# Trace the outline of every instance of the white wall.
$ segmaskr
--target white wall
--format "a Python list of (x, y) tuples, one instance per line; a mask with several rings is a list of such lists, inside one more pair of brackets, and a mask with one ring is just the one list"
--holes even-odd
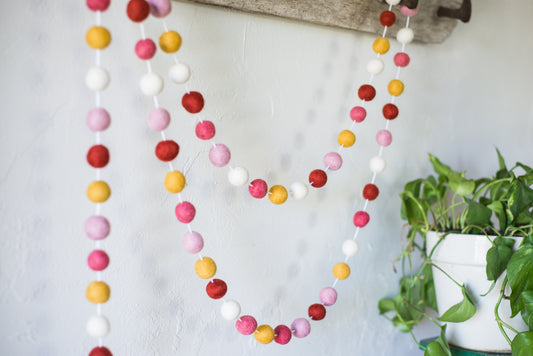
[[(528, 36), (533, 2), (522, 0), (503, 5), (501, 1), (475, 1), (472, 22), (460, 25), (443, 45), (408, 45), (413, 64), (401, 73), (407, 89), (397, 102), (402, 115), (390, 125), (394, 143), (383, 152), (389, 166), (377, 179), (382, 195), (368, 208), (373, 220), (360, 236), (361, 251), (351, 262), (352, 276), (338, 285), (339, 299), (322, 322), (312, 322), (312, 334), (305, 339), (295, 339), (288, 345), (257, 345), (252, 338), (239, 335), (231, 324), (218, 316), (220, 304), (205, 296), (205, 282), (193, 274), (194, 257), (184, 252), (180, 240), (186, 228), (174, 219), (175, 197), (169, 196), (161, 185), (167, 166), (156, 160), (152, 150), (159, 138), (145, 124), (152, 102), (140, 94), (137, 83), (146, 66), (132, 54), (140, 30), (125, 17), (125, 1), (114, 1), (102, 20), (112, 33), (113, 43), (103, 54), (103, 62), (112, 74), (112, 85), (103, 95), (103, 104), (112, 113), (113, 125), (102, 137), (111, 152), (112, 162), (102, 173), (114, 192), (102, 211), (112, 222), (112, 233), (104, 245), (113, 262), (103, 276), (112, 288), (112, 298), (103, 308), (113, 328), (105, 342), (116, 355), (417, 355), (414, 343), (377, 314), (376, 301), (396, 290), (398, 277), (390, 262), (400, 250), (399, 192), (405, 181), (428, 173), (427, 152), (431, 152), (458, 169), (470, 171), (472, 177), (491, 173), (497, 165), (494, 147), (498, 147), (511, 164), (518, 160), (532, 165), (533, 99), (531, 60), (533, 42)], [(86, 355), (95, 342), (85, 334), (85, 322), (96, 310), (84, 297), (86, 285), (95, 277), (84, 262), (93, 245), (83, 233), (84, 219), (95, 211), (85, 196), (85, 188), (95, 176), (84, 157), (94, 138), (85, 125), (85, 114), (93, 106), (93, 97), (82, 81), (94, 58), (84, 41), (85, 32), (95, 19), (81, 1), (46, 2), (34, 0), (1, 3), (2, 117), (0, 124), (0, 316), (0, 352), (12, 355)], [(309, 170), (321, 167), (322, 155), (335, 149), (337, 131), (348, 127), (347, 110), (356, 103), (355, 89), (368, 78), (365, 68), (375, 36), (197, 5), (176, 3), (167, 23), (185, 38), (179, 57), (194, 68), (191, 89), (201, 90), (207, 99), (205, 115), (217, 124), (216, 141), (231, 146), (234, 164), (246, 166), (253, 174), (281, 184), (306, 179)], [(373, 135), (385, 124), (374, 104), (369, 119), (357, 127), (357, 146), (343, 151), (344, 166), (321, 191), (313, 191), (305, 201), (290, 201), (283, 206), (252, 200), (244, 190), (230, 187), (225, 180), (227, 169), (213, 169), (207, 159), (207, 145), (193, 137), (194, 122), (177, 104), (185, 89), (168, 83), (159, 101), (172, 112), (173, 122), (166, 134), (183, 147), (175, 167), (187, 167), (188, 186), (182, 195), (197, 205), (198, 215), (192, 226), (206, 237), (206, 254), (218, 261), (218, 276), (229, 283), (229, 297), (240, 300), (244, 311), (269, 324), (287, 323), (306, 314), (307, 306), (317, 301), (319, 289), (332, 283), (331, 266), (342, 259), (340, 243), (354, 234), (350, 216), (362, 207), (361, 188), (371, 178), (366, 161), (378, 152)], [(386, 56), (387, 70), (375, 81), (379, 93), (375, 103), (386, 102), (385, 87), (393, 72), (390, 55)], [(159, 54), (153, 64), (155, 71), (165, 75), (172, 56)], [(148, 36), (157, 37), (163, 28), (153, 18), (146, 23)], [(437, 331), (423, 328), (416, 334), (425, 337)]]

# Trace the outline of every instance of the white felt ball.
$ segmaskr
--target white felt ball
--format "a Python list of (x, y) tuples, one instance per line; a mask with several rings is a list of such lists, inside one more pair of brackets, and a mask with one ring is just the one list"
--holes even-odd
[(85, 78), (87, 87), (91, 90), (96, 91), (101, 91), (107, 88), (108, 84), (109, 86), (110, 78), (109, 73), (104, 69), (100, 67), (91, 67), (88, 71)]
[(164, 81), (158, 74), (151, 72), (153, 73), (147, 73), (141, 77), (140, 84), (140, 88), (144, 95), (151, 96), (155, 96), (159, 94), (163, 89), (164, 85)]
[(395, 6), (393, 5), (397, 5), (402, 1), (400, 0), (386, 0), (387, 4), (391, 5)]
[(177, 63), (173, 65), (172, 65), (169, 70), (169, 76), (172, 81), (178, 84), (184, 84), (190, 79), (191, 73), (189, 66), (183, 63)]
[(87, 332), (91, 337), (100, 338), (105, 336), (109, 333), (110, 329), (110, 325), (108, 320), (106, 317), (99, 315), (93, 316), (87, 321), (86, 328)]
[(372, 158), (371, 159), (369, 163), (370, 169), (373, 173), (380, 173), (384, 170), (386, 165), (385, 161), (382, 157), (376, 156)]
[(367, 64), (367, 71), (371, 74), (379, 74), (383, 71), (384, 67), (384, 64), (382, 60), (377, 58), (370, 60)]
[(242, 186), (246, 184), (248, 182), (249, 176), (248, 172), (245, 168), (241, 167), (237, 167), (233, 168), (230, 168), (229, 172), (228, 173), (228, 179), (230, 183), (234, 186)]
[(302, 199), (306, 197), (308, 193), (308, 189), (306, 185), (300, 182), (295, 182), (290, 185), (290, 190), (291, 194), (294, 199), (298, 200)]
[(401, 28), (397, 33), (397, 37), (396, 37), (398, 41), (399, 42), (403, 44), (407, 44), (412, 42), (414, 37), (414, 33), (412, 29), (408, 28)]
[(344, 255), (348, 257), (351, 257), (358, 253), (359, 248), (358, 244), (353, 240), (345, 240), (342, 246), (342, 250)]
[(234, 320), (238, 318), (240, 314), (241, 310), (239, 303), (233, 300), (228, 300), (223, 303), (221, 307), (221, 314), (224, 319), (229, 320)]

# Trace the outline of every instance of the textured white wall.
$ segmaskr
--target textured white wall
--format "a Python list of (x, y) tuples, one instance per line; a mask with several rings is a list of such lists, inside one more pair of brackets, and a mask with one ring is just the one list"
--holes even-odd
[[(112, 287), (112, 298), (103, 308), (113, 328), (105, 343), (117, 355), (418, 355), (409, 335), (400, 334), (377, 313), (376, 300), (396, 290), (398, 277), (390, 262), (400, 249), (399, 191), (405, 181), (429, 172), (426, 153), (432, 152), (459, 169), (467, 169), (475, 176), (490, 173), (496, 166), (494, 147), (499, 147), (509, 162), (520, 161), (532, 164), (533, 100), (531, 60), (533, 43), (528, 36), (533, 2), (523, 0), (504, 5), (499, 0), (475, 1), (471, 24), (459, 24), (451, 38), (441, 45), (408, 45), (413, 64), (401, 73), (407, 89), (397, 102), (402, 115), (390, 125), (394, 143), (383, 153), (389, 165), (377, 181), (382, 195), (368, 208), (373, 220), (360, 236), (361, 253), (351, 260), (352, 276), (338, 285), (339, 299), (324, 321), (313, 322), (311, 335), (282, 347), (276, 344), (263, 346), (237, 333), (231, 324), (218, 316), (219, 305), (204, 294), (205, 282), (193, 274), (194, 257), (185, 253), (180, 244), (185, 227), (174, 220), (175, 198), (168, 195), (161, 184), (167, 167), (152, 154), (159, 135), (148, 130), (145, 119), (153, 103), (141, 95), (136, 82), (146, 66), (132, 54), (140, 30), (125, 17), (125, 1), (114, 1), (102, 21), (112, 31), (113, 43), (103, 54), (103, 62), (112, 74), (112, 85), (103, 95), (103, 103), (113, 116), (112, 126), (102, 137), (111, 152), (111, 164), (101, 172), (114, 192), (102, 211), (112, 222), (112, 232), (104, 245), (112, 260), (103, 277)], [(85, 125), (85, 114), (93, 105), (93, 95), (84, 87), (83, 78), (94, 57), (84, 42), (85, 31), (95, 20), (82, 1), (49, 2), (36, 0), (1, 3), (2, 117), (0, 124), (0, 315), (0, 353), (14, 355), (85, 355), (95, 343), (85, 333), (85, 320), (96, 311), (84, 297), (86, 285), (95, 277), (84, 262), (93, 245), (83, 234), (83, 222), (95, 209), (85, 196), (85, 188), (95, 176), (84, 157), (94, 138)], [(228, 144), (233, 151), (233, 164), (245, 165), (254, 175), (285, 184), (305, 179), (310, 170), (321, 167), (322, 155), (336, 148), (337, 131), (348, 127), (347, 111), (356, 101), (356, 88), (368, 78), (364, 65), (373, 56), (371, 46), (374, 36), (178, 2), (167, 22), (185, 38), (179, 57), (194, 68), (191, 88), (201, 90), (207, 99), (205, 115), (218, 125), (216, 141)], [(367, 120), (356, 128), (357, 146), (342, 153), (346, 164), (321, 191), (312, 191), (308, 199), (279, 206), (251, 199), (244, 190), (230, 187), (225, 180), (227, 169), (213, 169), (207, 161), (207, 146), (193, 137), (194, 121), (177, 105), (184, 89), (168, 83), (160, 103), (171, 111), (173, 122), (166, 133), (183, 147), (175, 166), (181, 169), (191, 163), (184, 197), (196, 204), (198, 212), (193, 226), (206, 237), (206, 253), (218, 262), (218, 276), (229, 283), (229, 297), (240, 300), (244, 311), (269, 324), (287, 323), (305, 314), (308, 305), (317, 301), (318, 291), (332, 282), (331, 266), (342, 259), (340, 243), (353, 234), (351, 215), (363, 206), (359, 190), (371, 178), (366, 161), (378, 152), (373, 136), (384, 124), (374, 104)], [(393, 72), (390, 55), (386, 56), (387, 69), (375, 82), (379, 92), (375, 102), (383, 104), (388, 97), (382, 93)], [(172, 57), (160, 53), (153, 63), (155, 71), (165, 74)], [(148, 35), (155, 38), (163, 29), (153, 18), (146, 23)], [(417, 329), (418, 336), (433, 335), (435, 329)]]

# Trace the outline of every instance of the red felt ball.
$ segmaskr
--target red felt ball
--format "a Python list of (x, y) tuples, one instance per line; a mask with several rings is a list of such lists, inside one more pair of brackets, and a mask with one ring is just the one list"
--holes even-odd
[(353, 222), (356, 227), (361, 227), (359, 228), (366, 226), (370, 219), (369, 214), (363, 211), (359, 211), (355, 213), (353, 218)]
[(376, 90), (373, 86), (368, 84), (365, 84), (360, 87), (358, 91), (358, 95), (361, 100), (370, 101), (374, 98), (376, 94)]
[(227, 287), (226, 283), (222, 280), (218, 279), (214, 279), (208, 283), (206, 287), (206, 291), (209, 297), (214, 299), (218, 299), (223, 298), (227, 291)]
[(264, 180), (260, 179), (254, 179), (249, 185), (249, 192), (251, 196), (258, 199), (262, 198), (267, 194), (268, 190), (268, 186), (266, 182)]
[(379, 194), (379, 190), (377, 186), (373, 184), (366, 184), (363, 190), (363, 198), (371, 201), (376, 199), (377, 198)]
[(312, 171), (309, 175), (309, 182), (313, 187), (318, 188), (322, 187), (326, 184), (327, 180), (327, 176), (326, 172), (320, 169), (317, 169)]
[(150, 12), (150, 7), (149, 3), (145, 0), (130, 0), (127, 5), (127, 16), (134, 22), (141, 22), (145, 20), (149, 16)]
[(88, 8), (93, 11), (106, 11), (110, 4), (110, 0), (87, 0), (86, 3)]
[(313, 320), (323, 320), (326, 314), (326, 308), (321, 304), (315, 303), (317, 304), (312, 304), (308, 309), (308, 313), (309, 317)]
[(383, 111), (383, 115), (386, 119), (391, 120), (395, 119), (398, 116), (399, 112), (398, 107), (395, 105), (391, 103), (387, 103), (389, 104), (385, 104), (382, 110)]
[(196, 136), (200, 139), (204, 140), (208, 140), (214, 137), (216, 132), (216, 130), (214, 124), (210, 121), (200, 121), (196, 126), (195, 130)]
[(382, 26), (386, 26), (390, 27), (390, 26), (394, 25), (394, 24), (396, 20), (396, 15), (391, 11), (383, 11), (380, 16), (380, 21), (382, 25)]
[(89, 356), (112, 356), (112, 354), (110, 350), (108, 348), (104, 347), (95, 347), (90, 351)]
[(179, 152), (179, 145), (175, 141), (171, 140), (166, 140), (164, 141), (160, 141), (157, 145), (155, 151), (156, 157), (162, 161), (167, 162), (171, 161), (176, 158)]
[(203, 109), (204, 105), (204, 99), (201, 93), (194, 91), (187, 93), (182, 97), (182, 106), (190, 113), (194, 113), (192, 114), (198, 113)]
[(284, 345), (288, 343), (291, 339), (292, 335), (291, 329), (288, 326), (284, 325), (278, 325), (274, 330), (275, 336), (274, 341), (279, 344)]
[(87, 154), (87, 160), (90, 165), (95, 168), (102, 168), (106, 166), (109, 162), (110, 157), (108, 149), (103, 145), (93, 145), (89, 150)]

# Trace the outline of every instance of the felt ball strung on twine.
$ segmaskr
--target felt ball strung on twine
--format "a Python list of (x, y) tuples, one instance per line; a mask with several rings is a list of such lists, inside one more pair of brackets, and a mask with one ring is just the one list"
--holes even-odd
[(203, 109), (204, 105), (204, 99), (201, 93), (194, 91), (193, 91), (183, 95), (182, 100), (182, 106), (190, 113), (194, 114), (198, 113)]
[(380, 16), (380, 21), (381, 25), (385, 27), (386, 26), (388, 27), (393, 26), (396, 20), (396, 14), (395, 16), (394, 12), (390, 11), (386, 10), (388, 11), (383, 11)]
[(400, 80), (394, 79), (395, 80), (391, 80), (388, 85), (388, 92), (393, 96), (397, 96), (401, 95), (404, 89), (404, 84)]
[(312, 304), (308, 309), (308, 314), (311, 319), (317, 321), (324, 319), (326, 315), (326, 308), (321, 304), (315, 303), (317, 304)]
[(195, 271), (195, 272), (200, 278), (204, 279), (208, 279), (212, 278), (215, 274), (217, 269), (216, 263), (209, 257), (204, 257), (202, 258), (197, 260), (194, 267)]
[(130, 0), (127, 5), (127, 15), (131, 21), (136, 22), (141, 22), (145, 20), (149, 16), (150, 12), (150, 4), (145, 0)]
[(308, 320), (304, 318), (296, 318), (291, 325), (292, 332), (295, 337), (302, 338), (308, 336), (311, 330), (311, 328), (310, 324)]
[(229, 149), (226, 145), (222, 144), (214, 144), (216, 145), (212, 146), (209, 152), (209, 159), (212, 164), (217, 167), (222, 167), (228, 164), (231, 158), (231, 154)]
[(326, 287), (321, 290), (319, 294), (319, 298), (322, 304), (326, 306), (330, 306), (335, 304), (337, 299), (337, 293), (335, 289), (331, 287)]
[(269, 190), (269, 194), (268, 196), (270, 201), (275, 204), (278, 205), (282, 204), (286, 201), (288, 197), (288, 193), (285, 187), (284, 187), (280, 185), (273, 185)]
[(356, 140), (355, 134), (352, 131), (348, 130), (344, 130), (339, 133), (337, 140), (338, 144), (344, 147), (352, 147)]
[(239, 303), (233, 300), (226, 300), (221, 306), (221, 307), (220, 311), (223, 318), (230, 321), (237, 319), (239, 317), (241, 310)]
[(249, 173), (248, 172), (245, 168), (241, 167), (235, 167), (230, 169), (228, 173), (228, 180), (232, 186), (241, 186), (245, 185), (248, 181), (249, 177)]
[(95, 49), (99, 49), (101, 50), (106, 48), (111, 42), (111, 35), (108, 29), (104, 27), (100, 26), (93, 26), (87, 31), (86, 36), (86, 42), (91, 48)]
[(363, 211), (359, 211), (355, 213), (353, 218), (353, 222), (356, 227), (363, 227), (367, 225), (370, 219), (369, 215), (367, 212)]
[(91, 67), (87, 72), (85, 79), (86, 86), (93, 91), (101, 91), (105, 90), (108, 86), (110, 82), (110, 77), (108, 72), (104, 68), (98, 67)]
[(392, 120), (396, 118), (398, 116), (399, 112), (398, 107), (395, 105), (391, 103), (388, 103), (383, 106), (382, 112), (385, 119)]
[(382, 157), (378, 156), (374, 156), (376, 157), (371, 158), (369, 162), (369, 164), (370, 170), (374, 173), (379, 173), (383, 172), (386, 166), (386, 162), (385, 161)]
[(412, 29), (408, 28), (401, 28), (397, 33), (397, 40), (402, 44), (408, 44), (412, 42), (414, 38), (414, 33)]
[(364, 121), (364, 120), (366, 117), (367, 113), (365, 109), (363, 107), (359, 106), (356, 106), (352, 108), (350, 112), (350, 118), (354, 121), (359, 122), (357, 123)]
[(410, 58), (407, 54), (403, 52), (398, 52), (394, 57), (394, 62), (396, 66), (401, 67), (406, 67), (410, 62)]
[(185, 224), (189, 223), (194, 219), (196, 212), (194, 205), (189, 202), (185, 201), (177, 204), (175, 210), (175, 214), (178, 220), (179, 221)]
[(135, 52), (138, 57), (142, 60), (148, 60), (153, 58), (156, 52), (157, 48), (153, 40), (146, 38), (148, 39), (142, 39), (137, 42), (135, 46)]
[(179, 153), (179, 145), (175, 141), (171, 140), (160, 141), (156, 146), (155, 151), (155, 156), (162, 161), (167, 162), (171, 161), (176, 158)]
[(295, 182), (291, 184), (290, 188), (290, 192), (292, 197), (297, 200), (300, 200), (306, 197), (308, 193), (308, 189), (307, 186), (300, 182)]
[(170, 123), (171, 118), (169, 113), (166, 109), (162, 108), (156, 108), (151, 110), (148, 116), (148, 125), (151, 130), (156, 131), (161, 131), (166, 129)]
[(170, 0), (147, 0), (150, 5), (151, 10), (151, 14), (155, 17), (160, 18), (162, 18), (166, 16), (170, 13), (172, 8)]
[(275, 334), (274, 330), (268, 325), (263, 324), (263, 325), (258, 326), (254, 333), (254, 336), (257, 341), (262, 344), (268, 344), (272, 342), (274, 340)]
[(162, 77), (156, 73), (152, 72), (151, 73), (147, 73), (142, 76), (139, 83), (140, 88), (143, 94), (147, 96), (155, 96), (161, 93), (164, 87), (164, 82)]
[(99, 304), (104, 303), (108, 301), (110, 297), (110, 288), (105, 282), (101, 281), (92, 281), (88, 286), (86, 292), (86, 296), (89, 301), (94, 304)]
[(369, 183), (364, 186), (362, 194), (364, 199), (371, 201), (375, 200), (378, 197), (379, 193), (379, 188), (374, 184)]
[(260, 179), (254, 179), (250, 184), (248, 189), (251, 196), (258, 199), (262, 198), (267, 194), (268, 190), (268, 186), (266, 182), (264, 180)]
[(160, 36), (159, 41), (159, 45), (162, 50), (167, 53), (174, 53), (178, 51), (181, 46), (182, 42), (182, 39), (180, 35), (175, 31), (167, 31)]
[(410, 8), (404, 5), (403, 4), (400, 8), (400, 12), (405, 16), (407, 17), (411, 17), (416, 15), (418, 11), (418, 7), (414, 8), (415, 9), (410, 9)]
[(249, 315), (246, 315), (242, 316), (236, 321), (235, 326), (238, 332), (244, 335), (249, 335), (253, 334), (257, 327), (257, 322), (255, 318)]
[(350, 273), (350, 269), (349, 265), (343, 262), (341, 262), (336, 264), (333, 268), (333, 273), (334, 277), (340, 280), (343, 280), (349, 277)]
[(184, 236), (182, 240), (182, 243), (185, 250), (189, 253), (194, 254), (198, 253), (203, 249), (204, 243), (202, 236), (197, 232), (193, 231), (191, 232), (187, 232)]
[(292, 337), (292, 333), (290, 328), (285, 325), (278, 325), (274, 330), (275, 335), (274, 340), (277, 343), (281, 345), (285, 345), (286, 344), (290, 341)]
[(170, 67), (169, 70), (168, 74), (170, 79), (174, 82), (178, 84), (184, 84), (190, 79), (191, 73), (190, 67), (183, 63), (176, 63)]
[(227, 291), (227, 287), (226, 283), (222, 280), (218, 279), (214, 279), (210, 281), (209, 281), (207, 285), (206, 286), (206, 292), (210, 298), (215, 299), (219, 299), (223, 297), (226, 293)]
[(90, 10), (95, 11), (106, 11), (110, 4), (110, 0), (87, 0), (86, 3), (87, 6)]
[(179, 171), (171, 171), (166, 174), (164, 182), (165, 187), (169, 192), (173, 194), (180, 193), (184, 188), (186, 183), (186, 179), (184, 175)]
[(390, 48), (390, 44), (387, 38), (383, 37), (378, 37), (374, 42), (372, 47), (374, 51), (378, 54), (382, 55), (386, 53), (387, 53)]
[(327, 175), (325, 171), (318, 169), (312, 171), (309, 175), (309, 181), (310, 185), (316, 188), (319, 188), (324, 186), (327, 182)]
[(109, 235), (110, 229), (110, 224), (108, 220), (104, 217), (95, 215), (88, 218), (85, 223), (84, 227), (87, 235), (90, 239), (95, 240), (100, 240), (104, 239)]
[(91, 202), (96, 203), (102, 203), (108, 200), (110, 196), (111, 192), (110, 188), (106, 182), (102, 181), (93, 181), (88, 187), (86, 192), (87, 196)]
[(386, 0), (387, 4), (394, 6), (394, 5), (398, 5), (401, 1), (402, 0)]
[(210, 121), (201, 121), (196, 125), (195, 129), (195, 133), (198, 138), (204, 140), (209, 140), (215, 136), (216, 130), (214, 124)]
[(93, 250), (89, 255), (87, 259), (87, 262), (90, 269), (94, 271), (102, 271), (106, 269), (109, 264), (110, 260), (108, 255), (105, 251), (101, 250)]
[(390, 132), (390, 131), (384, 129), (379, 131), (378, 132), (376, 136), (376, 141), (380, 146), (384, 146), (385, 147), (390, 145), (392, 141), (392, 136)]
[(359, 249), (357, 242), (351, 239), (348, 239), (343, 242), (342, 249), (343, 254), (348, 257), (352, 257), (356, 255)]
[(110, 125), (111, 119), (109, 113), (104, 108), (97, 107), (90, 110), (87, 115), (86, 119), (86, 123), (89, 129), (94, 132), (105, 131)]
[(95, 168), (102, 168), (106, 166), (109, 162), (110, 155), (109, 154), (109, 150), (103, 145), (93, 145), (89, 150), (87, 154), (87, 160), (90, 165)]
[(89, 356), (113, 356), (111, 352), (108, 348), (104, 347), (95, 347), (90, 351)]
[(376, 91), (374, 87), (373, 86), (368, 84), (364, 84), (363, 86), (362, 84), (358, 90), (358, 97), (362, 100), (369, 101), (373, 100), (376, 95)]
[(86, 325), (86, 330), (88, 335), (95, 338), (100, 338), (104, 337), (109, 334), (110, 328), (110, 324), (107, 318), (101, 315), (97, 315), (89, 318)]
[(381, 73), (382, 72), (384, 68), (384, 64), (382, 60), (378, 58), (374, 58), (376, 59), (371, 59), (367, 64), (366, 68), (369, 73), (372, 74), (376, 75)]
[(341, 168), (343, 161), (341, 156), (336, 152), (330, 152), (325, 155), (323, 161), (324, 165), (329, 169), (333, 171), (335, 171)]

